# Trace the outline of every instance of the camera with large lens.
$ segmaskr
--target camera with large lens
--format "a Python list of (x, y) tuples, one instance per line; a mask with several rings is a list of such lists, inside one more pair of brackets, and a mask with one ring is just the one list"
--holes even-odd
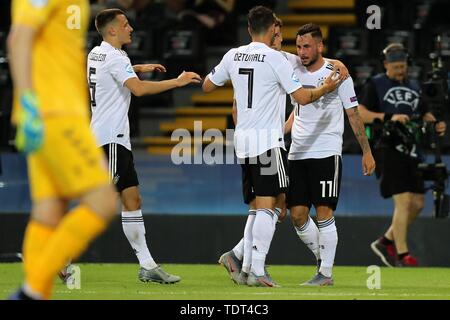
[[(434, 163), (420, 163), (417, 170), (424, 180), (434, 182), (430, 188), (433, 192), (434, 204), (434, 218), (444, 218), (448, 217), (450, 209), (450, 196), (445, 194), (445, 186), (449, 176), (446, 165), (442, 162), (441, 155), (441, 148), (440, 139), (436, 133), (434, 127), (434, 123), (428, 124), (426, 132), (430, 133), (430, 146), (434, 151), (435, 159)], [(436, 52), (431, 53), (430, 57), (432, 64), (432, 70), (429, 72), (427, 81), (422, 84), (422, 98), (427, 105), (430, 112), (436, 117), (437, 121), (441, 121), (445, 119), (450, 108), (448, 90), (448, 79), (447, 72), (444, 68), (441, 53), (441, 36), (438, 35), (436, 39)]]

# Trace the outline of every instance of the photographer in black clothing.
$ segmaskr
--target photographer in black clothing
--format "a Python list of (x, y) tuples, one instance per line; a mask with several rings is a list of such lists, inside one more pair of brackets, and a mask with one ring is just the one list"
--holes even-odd
[(424, 122), (435, 123), (434, 130), (441, 136), (445, 134), (446, 126), (445, 122), (437, 122), (435, 117), (427, 108), (420, 96), (420, 87), (419, 82), (407, 79), (408, 54), (403, 46), (398, 43), (392, 43), (383, 50), (385, 73), (377, 75), (369, 79), (359, 96), (359, 111), (365, 123), (383, 123), (385, 129), (389, 127), (403, 134), (401, 139), (396, 139), (394, 134), (384, 134), (386, 139), (379, 142), (375, 151), (381, 194), (384, 198), (394, 197), (394, 210), (392, 222), (389, 228), (383, 236), (371, 244), (371, 248), (382, 260), (387, 266), (418, 266), (418, 261), (408, 252), (407, 239), (408, 228), (424, 207), (424, 182), (419, 173), (418, 165), (421, 161), (421, 157), (416, 136), (417, 127), (412, 119), (419, 119)]

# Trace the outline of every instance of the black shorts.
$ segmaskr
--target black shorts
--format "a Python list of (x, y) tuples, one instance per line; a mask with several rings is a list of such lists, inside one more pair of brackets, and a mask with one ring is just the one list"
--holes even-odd
[(290, 183), (287, 201), (289, 208), (296, 206), (306, 206), (311, 208), (311, 206), (326, 205), (330, 206), (334, 210), (336, 210), (339, 196), (342, 172), (342, 163), (341, 156), (336, 155), (320, 159), (289, 160), (290, 179)]
[(267, 151), (261, 155), (253, 158), (244, 158), (241, 164), (242, 172), (242, 180), (244, 203), (249, 204), (257, 196), (267, 196), (276, 197), (281, 193), (286, 193), (289, 183), (286, 151), (280, 148), (275, 148)]
[(122, 192), (124, 189), (135, 186), (139, 185), (137, 174), (134, 165), (134, 161), (132, 152), (123, 146), (119, 144), (115, 143), (104, 145), (102, 147), (106, 154), (108, 161), (108, 169), (110, 177), (118, 192)]
[(394, 195), (406, 192), (418, 193), (421, 194), (425, 193), (425, 188), (423, 179), (419, 176), (418, 168), (419, 160), (399, 152), (392, 148), (384, 147), (377, 150), (377, 168), (380, 179), (380, 190), (381, 194), (384, 198), (388, 198)]

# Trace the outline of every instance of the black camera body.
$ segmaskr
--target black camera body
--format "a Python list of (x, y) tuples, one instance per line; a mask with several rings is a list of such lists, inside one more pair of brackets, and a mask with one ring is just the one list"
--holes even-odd
[(418, 166), (418, 173), (424, 181), (433, 181), (434, 183), (431, 188), (433, 193), (434, 203), (434, 214), (433, 214), (435, 218), (447, 218), (449, 214), (450, 208), (450, 196), (445, 193), (445, 185), (449, 175), (446, 164), (442, 162), (438, 163), (420, 163)]
[[(430, 53), (430, 58), (432, 62), (432, 69), (428, 76), (428, 80), (422, 83), (422, 98), (438, 121), (442, 121), (447, 118), (448, 112), (450, 109), (450, 103), (448, 91), (448, 79), (447, 72), (443, 65), (441, 54), (441, 37), (438, 35), (436, 39), (436, 52)], [(434, 125), (427, 131), (431, 132), (431, 146), (435, 153), (435, 162), (431, 164), (427, 163), (420, 163), (418, 167), (419, 173), (425, 181), (433, 181), (431, 188), (434, 200), (434, 218), (447, 218), (450, 210), (450, 196), (445, 193), (445, 185), (449, 176), (446, 165), (442, 162), (440, 144), (440, 139), (435, 132)]]

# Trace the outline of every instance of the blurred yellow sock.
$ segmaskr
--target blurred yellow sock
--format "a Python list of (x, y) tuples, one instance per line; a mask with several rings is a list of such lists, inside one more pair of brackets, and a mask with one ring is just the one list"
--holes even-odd
[[(27, 226), (23, 243), (23, 265), (26, 278), (32, 269), (36, 266), (36, 262), (48, 242), (49, 239), (54, 232), (54, 228), (48, 226), (32, 220), (31, 219)], [(43, 291), (44, 297), (49, 295), (50, 286)]]
[(85, 251), (91, 241), (98, 235), (105, 230), (108, 222), (86, 206), (80, 205), (67, 214), (49, 238), (45, 247), (32, 267), (27, 275), (26, 280), (27, 285), (35, 292), (49, 299), (48, 288), (51, 288), (55, 277), (70, 259), (75, 259)]

